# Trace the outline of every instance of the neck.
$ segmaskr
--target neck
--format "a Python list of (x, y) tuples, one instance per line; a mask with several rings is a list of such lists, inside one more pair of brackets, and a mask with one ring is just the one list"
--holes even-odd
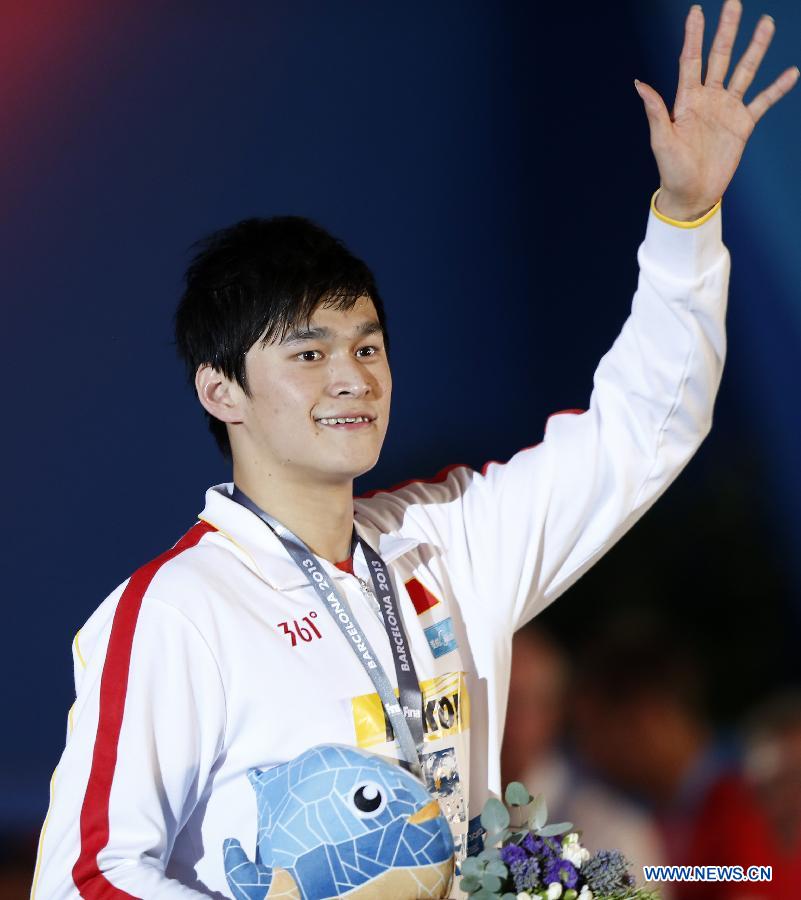
[(316, 556), (336, 563), (349, 557), (353, 525), (353, 479), (334, 483), (310, 483), (306, 481), (295, 482), (270, 476), (255, 477), (235, 465), (233, 475), (235, 484), (255, 503), (303, 540)]

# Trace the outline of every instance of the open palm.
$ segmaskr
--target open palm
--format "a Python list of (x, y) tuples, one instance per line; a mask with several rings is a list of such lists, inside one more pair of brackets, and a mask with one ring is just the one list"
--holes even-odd
[(748, 140), (761, 116), (794, 86), (800, 74), (797, 67), (788, 68), (767, 88), (746, 105), (743, 99), (759, 68), (775, 31), (773, 19), (766, 15), (760, 19), (749, 45), (736, 67), (726, 87), (723, 82), (727, 74), (742, 12), (741, 0), (725, 0), (709, 57), (705, 80), (701, 81), (704, 17), (700, 6), (693, 6), (687, 16), (684, 41), (679, 64), (679, 82), (672, 115), (657, 91), (643, 82), (635, 82), (649, 120), (652, 147), (659, 171), (662, 187), (658, 206), (669, 215), (675, 210), (691, 217), (707, 210), (723, 195), (736, 170)]

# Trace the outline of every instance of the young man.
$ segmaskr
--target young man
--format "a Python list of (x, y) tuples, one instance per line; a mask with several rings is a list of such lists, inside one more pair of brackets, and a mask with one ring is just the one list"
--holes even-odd
[(77, 696), (42, 838), (33, 894), (39, 897), (258, 897), (262, 872), (255, 848), (260, 821), (248, 772), (281, 764), (316, 744), (341, 743), (402, 760), (421, 775), (450, 824), (459, 857), (474, 848), (479, 837), (475, 819), (488, 795), (500, 792), (499, 754), (506, 707), (512, 633), (565, 590), (642, 515), (689, 460), (708, 430), (725, 351), (723, 322), (730, 259), (722, 242), (719, 204), (756, 122), (796, 81), (798, 70), (788, 70), (747, 107), (741, 102), (773, 34), (772, 20), (765, 16), (726, 88), (723, 84), (741, 9), (739, 0), (726, 0), (703, 84), (701, 80), (702, 12), (695, 6), (688, 16), (673, 121), (656, 91), (639, 82), (661, 178), (638, 256), (641, 274), (630, 317), (598, 369), (588, 412), (551, 418), (542, 444), (476, 472), (463, 467), (354, 501), (352, 480), (375, 465), (387, 427), (391, 389), (382, 303), (368, 268), (319, 228), (301, 219), (249, 220), (209, 238), (190, 269), (177, 321), (178, 341), (218, 440), (233, 459), (233, 483), (211, 488), (198, 522), (173, 548), (132, 575), (97, 610), (74, 640)]

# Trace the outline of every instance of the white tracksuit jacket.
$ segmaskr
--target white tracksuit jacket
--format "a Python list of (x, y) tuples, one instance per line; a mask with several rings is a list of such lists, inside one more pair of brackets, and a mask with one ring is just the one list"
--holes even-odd
[[(106, 599), (80, 631), (74, 643), (76, 694), (65, 748), (51, 783), (51, 802), (41, 839), (32, 895), (39, 899), (230, 897), (221, 856), (224, 838), (236, 836), (253, 859), (257, 829), (255, 796), (246, 776), (248, 769), (284, 762), (317, 743), (339, 742), (393, 755), (380, 704), (364, 670), (299, 570), (261, 520), (229, 498), (230, 485), (209, 489), (201, 519), (174, 548), (136, 572)], [(645, 239), (638, 251), (640, 275), (630, 317), (596, 371), (588, 412), (552, 416), (541, 443), (480, 471), (457, 465), (428, 481), (417, 481), (356, 500), (356, 528), (381, 554), (392, 572), (424, 698), (426, 743), (437, 766), (450, 754), (460, 786), (448, 811), (458, 846), (464, 847), (467, 822), (479, 814), (487, 795), (500, 793), (499, 756), (506, 710), (512, 633), (570, 587), (651, 505), (689, 460), (708, 431), (725, 353), (724, 321), (730, 257), (722, 242), (719, 206), (693, 227), (680, 227), (657, 215), (652, 201)], [(388, 640), (377, 615), (352, 575), (324, 562), (325, 571), (343, 589), (391, 680), (396, 678)], [(368, 576), (359, 550), (354, 563), (356, 575)]]

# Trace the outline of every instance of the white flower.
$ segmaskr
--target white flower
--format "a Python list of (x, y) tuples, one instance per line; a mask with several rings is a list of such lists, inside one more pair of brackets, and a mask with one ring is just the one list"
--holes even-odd
[(570, 832), (563, 837), (562, 842), (563, 847), (569, 844), (579, 844), (579, 837), (578, 833), (574, 832)]
[(562, 851), (562, 858), (570, 862), (578, 869), (585, 862), (589, 859), (591, 855), (589, 851), (577, 842), (572, 842), (567, 844), (563, 844)]
[(526, 891), (523, 891), (517, 894), (516, 900), (531, 900), (531, 894)]
[(578, 900), (593, 900), (593, 894), (589, 887), (585, 884), (582, 888), (578, 898)]
[(548, 900), (559, 900), (563, 891), (562, 884), (558, 882), (551, 882), (548, 887), (546, 896)]

